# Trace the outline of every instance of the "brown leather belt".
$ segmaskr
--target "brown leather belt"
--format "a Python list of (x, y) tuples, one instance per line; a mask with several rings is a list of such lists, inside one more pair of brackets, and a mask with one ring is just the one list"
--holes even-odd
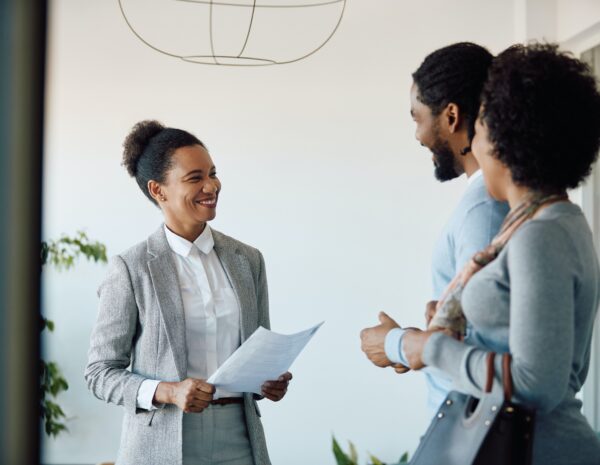
[(239, 404), (243, 404), (244, 401), (242, 397), (225, 397), (223, 398), (217, 399), (210, 402), (211, 405), (220, 405)]

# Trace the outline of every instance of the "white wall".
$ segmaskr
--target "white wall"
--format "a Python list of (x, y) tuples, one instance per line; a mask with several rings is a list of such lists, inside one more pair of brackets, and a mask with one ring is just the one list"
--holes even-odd
[(574, 37), (595, 25), (600, 24), (600, 3), (596, 0), (556, 0), (557, 10), (557, 41), (564, 42)]
[(558, 0), (513, 0), (514, 30), (514, 42), (526, 43), (532, 40), (552, 42), (556, 41), (557, 33), (557, 24), (559, 20), (557, 16), (558, 6)]
[[(421, 325), (424, 302), (430, 297), (429, 266), (431, 246), (465, 185), (464, 178), (442, 186), (433, 179), (430, 155), (416, 143), (409, 111), (410, 75), (428, 52), (458, 40), (476, 41), (497, 52), (514, 41), (512, 2), (471, 0), (445, 1), (350, 0), (339, 31), (328, 46), (310, 59), (288, 66), (247, 69), (195, 65), (162, 56), (146, 48), (130, 33), (120, 15), (116, 1), (54, 0), (51, 4), (45, 173), (44, 236), (48, 238), (82, 229), (107, 244), (111, 256), (142, 240), (159, 226), (161, 218), (120, 165), (121, 143), (129, 128), (140, 119), (157, 118), (170, 125), (190, 130), (206, 142), (216, 162), (224, 188), (215, 227), (262, 250), (268, 263), (273, 329), (290, 333), (326, 319), (326, 324), (293, 368), (295, 378), (287, 398), (279, 404), (262, 403), (263, 419), (274, 465), (334, 464), (330, 446), (332, 432), (342, 441), (354, 440), (365, 463), (367, 450), (386, 461), (395, 461), (404, 450), (413, 450), (427, 425), (424, 382), (419, 374), (398, 375), (372, 367), (359, 350), (359, 329), (374, 324), (377, 311), (385, 309), (406, 325)], [(116, 458), (120, 427), (121, 409), (97, 401), (87, 391), (82, 377), (89, 336), (96, 314), (95, 290), (107, 270), (102, 266), (81, 263), (73, 272), (44, 271), (44, 310), (56, 323), (56, 332), (47, 339), (47, 355), (59, 362), (72, 386), (59, 400), (70, 417), (70, 433), (45, 443), (45, 463), (89, 463)]]
[(563, 48), (578, 54), (587, 49), (597, 45), (600, 37), (600, 2), (596, 0), (513, 0), (514, 30), (514, 42), (544, 41), (560, 43)]

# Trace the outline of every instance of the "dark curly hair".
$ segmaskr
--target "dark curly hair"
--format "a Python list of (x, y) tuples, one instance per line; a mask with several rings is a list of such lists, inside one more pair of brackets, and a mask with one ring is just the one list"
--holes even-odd
[(418, 90), (420, 101), (430, 108), (435, 117), (450, 103), (455, 103), (461, 111), (466, 122), (469, 140), (474, 137), (474, 126), (479, 111), (481, 91), (487, 76), (488, 69), (492, 62), (493, 56), (487, 49), (474, 43), (466, 42), (461, 42), (444, 47), (429, 54), (412, 76)]
[(584, 63), (566, 53), (560, 52), (555, 44), (533, 44), (528, 46), (516, 45), (502, 52), (493, 62), (482, 95), (482, 105), (481, 118), (488, 128), (489, 139), (495, 147), (494, 155), (509, 168), (515, 183), (542, 192), (561, 192), (569, 188), (576, 188), (589, 173), (596, 159), (600, 144), (600, 95), (590, 68)]
[(123, 144), (124, 150), (122, 163), (126, 168), (130, 176), (134, 177), (141, 190), (153, 203), (157, 205), (155, 199), (151, 196), (147, 186), (149, 179), (160, 183), (164, 183), (168, 172), (172, 166), (171, 156), (178, 148), (196, 145), (206, 146), (198, 138), (184, 130), (166, 127), (160, 122), (153, 120), (144, 120), (136, 124), (127, 136)]

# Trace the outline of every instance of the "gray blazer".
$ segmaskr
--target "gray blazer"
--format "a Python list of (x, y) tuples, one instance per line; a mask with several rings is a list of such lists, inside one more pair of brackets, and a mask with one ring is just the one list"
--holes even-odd
[[(85, 376), (89, 388), (96, 397), (107, 402), (124, 406), (125, 411), (117, 464), (122, 465), (182, 465), (182, 411), (174, 405), (150, 411), (137, 409), (136, 402), (139, 385), (147, 378), (169, 381), (181, 381), (187, 377), (187, 361), (184, 312), (176, 270), (162, 225), (149, 238), (112, 259), (108, 276), (99, 288), (99, 314), (92, 333)], [(213, 230), (215, 249), (238, 299), (241, 310), (241, 340), (245, 340), (260, 326), (269, 328), (267, 284), (263, 257), (259, 251), (232, 238)], [(258, 406), (251, 393), (244, 395), (245, 414), (255, 465), (270, 465)]]

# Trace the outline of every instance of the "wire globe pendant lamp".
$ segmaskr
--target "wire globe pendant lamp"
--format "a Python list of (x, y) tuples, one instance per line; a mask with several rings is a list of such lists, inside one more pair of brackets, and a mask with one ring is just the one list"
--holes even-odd
[(341, 24), (347, 0), (118, 0), (120, 11), (129, 29), (144, 45), (161, 54), (195, 64), (230, 66), (263, 66), (287, 64), (297, 62), (317, 53), (331, 40)]

